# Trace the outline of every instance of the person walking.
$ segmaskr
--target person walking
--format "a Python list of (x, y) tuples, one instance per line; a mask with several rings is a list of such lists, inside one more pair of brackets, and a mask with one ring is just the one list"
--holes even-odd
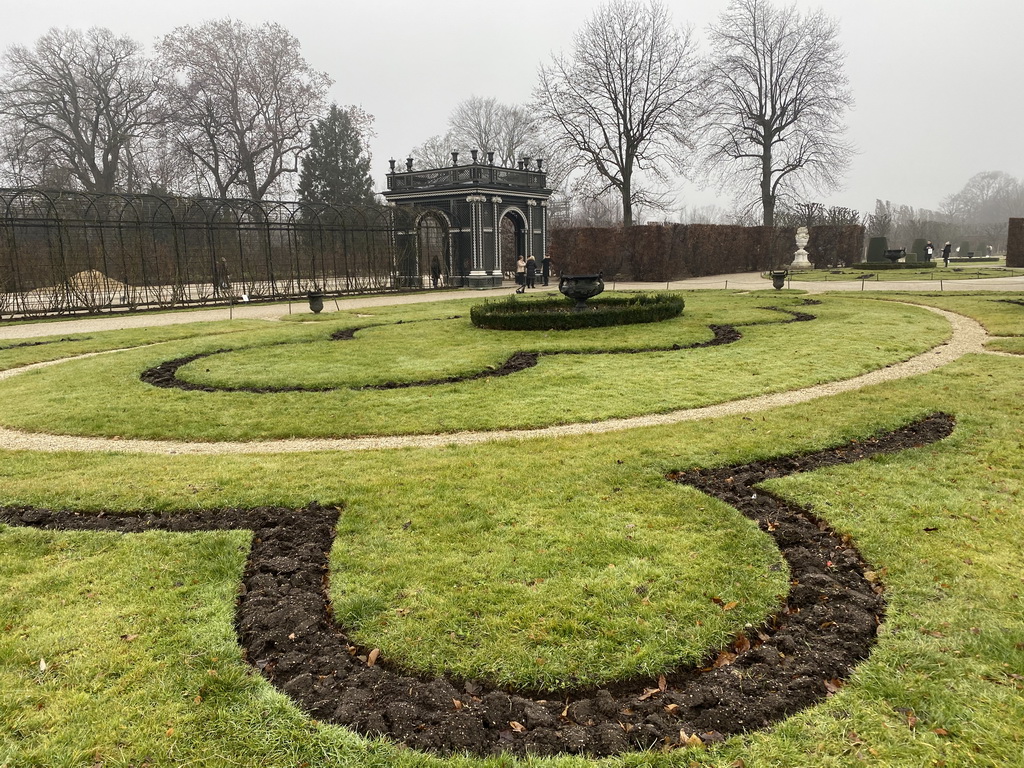
[(934, 247), (931, 241), (929, 240), (926, 245), (924, 249), (924, 254), (926, 258), (926, 261), (931, 261), (934, 251)]
[(548, 286), (549, 282), (551, 265), (551, 259), (546, 253), (542, 260), (542, 286)]
[(942, 255), (945, 267), (948, 267), (951, 250), (951, 243), (948, 241), (946, 241), (942, 251)]
[(535, 288), (537, 265), (535, 257), (531, 254), (526, 261), (526, 287), (531, 288)]
[(527, 263), (524, 256), (520, 255), (517, 261), (516, 265), (515, 280), (518, 287), (517, 288), (516, 293), (524, 293), (526, 286), (526, 271)]

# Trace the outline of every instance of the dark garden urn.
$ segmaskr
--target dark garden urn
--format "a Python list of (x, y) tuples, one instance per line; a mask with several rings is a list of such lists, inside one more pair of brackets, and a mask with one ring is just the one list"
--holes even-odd
[(324, 306), (323, 299), (324, 298), (323, 294), (318, 291), (310, 291), (308, 294), (308, 300), (310, 309), (313, 313), (317, 313), (321, 312)]
[(775, 289), (779, 290), (783, 288), (788, 274), (788, 270), (775, 270), (771, 272), (772, 280), (772, 284)]
[(586, 310), (586, 301), (590, 298), (599, 294), (604, 291), (603, 272), (596, 275), (561, 275), (559, 283), (559, 291), (567, 297), (576, 301), (573, 311), (580, 312)]

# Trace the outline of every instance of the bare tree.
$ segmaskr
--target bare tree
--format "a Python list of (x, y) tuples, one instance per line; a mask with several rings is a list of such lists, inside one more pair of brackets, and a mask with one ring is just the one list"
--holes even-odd
[(824, 192), (838, 187), (854, 150), (844, 139), (843, 113), (854, 103), (843, 68), (844, 62), (837, 23), (820, 9), (802, 15), (794, 5), (778, 9), (767, 0), (734, 0), (709, 32), (714, 52), (709, 72), (710, 82), (706, 93), (709, 118), (702, 144), (702, 165), (719, 186), (733, 188), (741, 199), (757, 200), (763, 212), (763, 224), (773, 226), (776, 204), (808, 189)]
[(525, 156), (538, 157), (543, 150), (538, 139), (539, 128), (536, 118), (526, 106), (501, 104), (496, 99), (473, 96), (458, 104), (449, 118), (450, 137), (457, 144), (452, 148), (477, 149), (483, 152), (494, 152), (496, 164), (511, 167)]
[(942, 209), (945, 214), (956, 220), (974, 224), (980, 224), (990, 222), (1001, 222), (1004, 226), (1008, 218), (1024, 214), (1024, 185), (1016, 178), (1004, 172), (999, 171), (980, 172), (971, 177), (960, 191), (945, 198), (942, 204)]
[(38, 40), (33, 48), (12, 46), (3, 59), (3, 80), (0, 86), (0, 112), (12, 122), (21, 157), (16, 160), (24, 181), (72, 180), (88, 191), (108, 193), (120, 188), (137, 189), (133, 160), (158, 120), (156, 95), (159, 84), (150, 61), (143, 55), (140, 44), (128, 37), (118, 37), (108, 29), (95, 27), (87, 31), (52, 29)]
[(623, 226), (632, 226), (634, 205), (642, 204), (663, 209), (663, 200), (642, 187), (637, 172), (645, 172), (664, 181), (668, 169), (681, 170), (683, 153), (697, 108), (698, 72), (690, 30), (677, 31), (666, 6), (654, 0), (645, 4), (628, 0), (613, 0), (599, 8), (576, 36), (572, 57), (557, 56), (549, 66), (542, 66), (534, 95), (537, 115), (549, 125), (560, 149), (577, 160), (593, 183), (595, 196), (613, 189), (621, 200)]
[[(432, 168), (444, 168), (451, 164), (451, 152), (460, 146), (450, 130), (444, 134), (431, 136), (422, 144), (415, 147), (410, 151), (409, 157), (413, 159), (415, 168), (419, 169)], [(399, 162), (398, 170), (402, 170), (404, 166)]]
[(894, 216), (892, 204), (888, 201), (884, 201), (876, 199), (875, 209), (874, 213), (865, 216), (868, 237), (888, 237), (894, 225)]
[(181, 26), (162, 39), (158, 48), (164, 65), (170, 73), (167, 90), (168, 124), (172, 127), (174, 144), (195, 169), (196, 179), (218, 197), (240, 195), (259, 201), (287, 175), (298, 171), (300, 154), (309, 147), (308, 128), (325, 110), (325, 97), (332, 80), (324, 73), (312, 69), (301, 55), (299, 42), (284, 27), (270, 22), (254, 27), (237, 20), (227, 19), (206, 22), (198, 27)]

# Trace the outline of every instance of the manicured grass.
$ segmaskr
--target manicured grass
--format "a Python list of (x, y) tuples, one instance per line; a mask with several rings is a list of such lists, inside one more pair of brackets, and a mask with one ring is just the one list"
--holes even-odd
[(0, 371), (8, 370), (31, 364), (62, 359), (73, 356), (142, 346), (175, 340), (214, 336), (220, 334), (245, 334), (266, 327), (265, 321), (239, 320), (220, 323), (203, 323), (174, 325), (128, 330), (66, 334), (62, 336), (47, 336), (24, 339), (10, 339), (0, 340)]
[(967, 280), (1019, 276), (1024, 275), (1024, 270), (1017, 270), (991, 264), (975, 265), (964, 264), (959, 266), (926, 268), (886, 269), (885, 265), (876, 271), (867, 267), (858, 269), (843, 268), (831, 269), (799, 270), (790, 272), (787, 279), (797, 282), (857, 281), (867, 278), (867, 282), (889, 282), (947, 280)]
[[(450, 319), (461, 307), (445, 304), (434, 307), (434, 321), (423, 318), (424, 308), (408, 314), (382, 312), (373, 318), (342, 317), (336, 326), (280, 324), (247, 333), (186, 340), (70, 362), (16, 376), (0, 384), (0, 424), (32, 431), (88, 435), (204, 440), (233, 440), (427, 433), (540, 426), (671, 411), (848, 378), (908, 358), (940, 343), (950, 333), (944, 319), (920, 308), (839, 296), (826, 298), (819, 306), (803, 307), (800, 295), (692, 292), (682, 317), (656, 324), (564, 332), (503, 332), (475, 329), (465, 316)], [(711, 339), (710, 323), (739, 325), (744, 337), (737, 343), (710, 348), (629, 354), (543, 355), (536, 367), (509, 376), (383, 391), (350, 389), (365, 384), (438, 378), (495, 368), (515, 351), (584, 352), (681, 346)], [(191, 392), (156, 388), (139, 380), (140, 372), (165, 360), (224, 349), (238, 350), (200, 359), (182, 369), (181, 377), (198, 383), (267, 386), (298, 384), (316, 388), (329, 385), (342, 388), (312, 393)], [(353, 340), (326, 342), (333, 328), (382, 323), (387, 317), (402, 319), (358, 332)], [(818, 318), (809, 322), (782, 324), (791, 317), (771, 306), (810, 312)]]
[[(852, 539), (887, 583), (888, 614), (876, 649), (836, 696), (769, 729), (737, 737), (710, 749), (636, 753), (600, 762), (607, 766), (1024, 766), (1024, 570), (1024, 414), (1020, 407), (1021, 360), (972, 355), (931, 374), (757, 415), (574, 438), (528, 440), (431, 450), (250, 456), (162, 456), (0, 452), (0, 503), (118, 512), (274, 504), (299, 507), (313, 499), (345, 506), (331, 562), (333, 605), (359, 625), (361, 639), (412, 667), (475, 671), (479, 676), (542, 680), (554, 664), (566, 674), (599, 679), (605, 666), (656, 670), (768, 610), (780, 585), (765, 538), (726, 506), (663, 479), (672, 470), (731, 464), (836, 445), (942, 410), (957, 416), (957, 431), (939, 444), (768, 483), (773, 491), (804, 504)], [(233, 638), (233, 600), (248, 538), (244, 533), (110, 535), (0, 528), (0, 765), (298, 766), (592, 766), (585, 758), (526, 760), (431, 757), (310, 721), (244, 664)], [(880, 302), (849, 299), (845, 328), (873, 319)], [(739, 601), (744, 617), (724, 612), (707, 598), (713, 595)], [(983, 313), (988, 307), (967, 297), (959, 311)], [(561, 626), (524, 619), (568, 617)], [(695, 624), (721, 619), (714, 631)], [(647, 584), (648, 605), (635, 590)]]

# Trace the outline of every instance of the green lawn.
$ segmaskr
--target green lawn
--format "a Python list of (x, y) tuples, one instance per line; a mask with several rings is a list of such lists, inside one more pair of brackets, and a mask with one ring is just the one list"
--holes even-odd
[[(369, 318), (343, 314), (330, 322), (273, 324), (232, 334), (230, 324), (216, 323), (218, 333), (78, 360), (36, 370), (0, 382), (0, 425), (33, 431), (85, 435), (213, 441), (429, 433), (535, 427), (663, 412), (722, 402), (848, 378), (912, 357), (946, 339), (949, 331), (944, 319), (918, 307), (839, 296), (824, 298), (820, 305), (804, 307), (800, 296), (710, 291), (689, 293), (682, 317), (656, 324), (569, 332), (502, 332), (477, 329), (468, 321), (468, 303), (440, 304), (428, 309), (382, 311)], [(293, 384), (323, 391), (258, 394), (247, 392), (194, 392), (156, 388), (139, 380), (141, 372), (162, 362), (199, 353), (216, 353), (181, 368), (180, 378), (197, 384), (269, 387)], [(388, 382), (414, 382), (495, 369), (516, 351), (542, 352), (537, 366), (510, 376), (381, 391), (358, 388)], [(735, 324), (744, 336), (739, 342), (714, 348), (670, 350), (710, 339), (713, 324)], [(817, 316), (812, 322), (782, 323), (792, 316), (768, 306), (804, 311)], [(350, 341), (328, 341), (333, 330), (363, 326)], [(591, 352), (640, 350), (642, 354), (586, 354)]]
[(1024, 275), (1024, 270), (1008, 268), (991, 263), (974, 264), (964, 263), (947, 267), (921, 268), (913, 267), (898, 269), (885, 268), (887, 263), (877, 270), (872, 270), (869, 264), (857, 269), (849, 268), (799, 270), (791, 271), (787, 277), (794, 282), (824, 282), (865, 280), (869, 283), (879, 281), (890, 281), (894, 282), (943, 280), (954, 281), (1019, 276)]
[[(365, 644), (408, 667), (523, 683), (566, 679), (596, 682), (627, 674), (658, 671), (700, 653), (771, 610), (787, 583), (770, 540), (729, 506), (664, 480), (669, 471), (731, 464), (830, 447), (944, 410), (958, 419), (953, 435), (937, 444), (768, 483), (772, 491), (808, 506), (853, 541), (887, 584), (888, 613), (876, 648), (838, 694), (780, 723), (709, 748), (634, 753), (601, 761), (570, 757), (526, 760), (432, 757), (310, 720), (245, 664), (234, 637), (233, 608), (249, 538), (245, 532), (117, 534), (48, 532), (0, 526), (0, 766), (496, 766), (503, 765), (586, 766), (1024, 766), (1024, 410), (1019, 406), (1024, 359), (976, 354), (923, 376), (758, 414), (590, 436), (509, 441), (440, 449), (213, 456), (0, 452), (0, 503), (116, 513), (269, 505), (300, 507), (312, 500), (345, 506), (331, 558), (331, 593), (335, 611)], [(826, 296), (814, 322), (746, 327), (738, 345), (676, 353), (696, 357), (676, 365), (668, 352), (621, 357), (630, 367), (569, 369), (502, 390), (501, 405), (530, 390), (572, 398), (574, 413), (603, 414), (603, 398), (590, 394), (589, 376), (651, 408), (651, 388), (666, 387), (664, 401), (701, 403), (764, 387), (842, 378), (914, 353), (945, 338), (944, 320), (884, 296)], [(36, 425), (48, 406), (86, 412), (78, 390), (138, 409), (118, 423), (140, 429), (149, 405), (158, 413), (166, 396), (194, 395), (181, 417), (205, 395), (243, 412), (258, 396), (160, 392), (152, 400), (133, 390), (139, 367), (192, 350), (242, 346), (256, 354), (291, 344), (319, 348), (322, 330), (376, 320), (424, 320), (375, 330), (400, 346), (400, 333), (456, 335), (455, 306), (446, 304), (408, 311), (382, 310), (370, 318), (342, 317), (228, 333), (217, 323), (211, 334), (59, 366), (0, 383), (4, 420), (17, 422), (20, 407), (33, 410)], [(678, 328), (632, 326), (621, 338), (533, 339), (533, 345), (660, 344), (667, 338), (698, 340), (709, 322), (776, 321), (780, 314), (755, 308), (796, 298), (692, 293)], [(1012, 345), (1024, 330), (1024, 307), (987, 296), (902, 297), (972, 315)], [(453, 420), (463, 419), (459, 401), (437, 393), (417, 404)], [(294, 418), (320, 415), (324, 394), (295, 393)], [(501, 407), (494, 424), (517, 424), (517, 409)], [(735, 611), (723, 612), (710, 595), (737, 602)], [(190, 421), (175, 434), (210, 435)], [(112, 406), (88, 430), (99, 434)]]

